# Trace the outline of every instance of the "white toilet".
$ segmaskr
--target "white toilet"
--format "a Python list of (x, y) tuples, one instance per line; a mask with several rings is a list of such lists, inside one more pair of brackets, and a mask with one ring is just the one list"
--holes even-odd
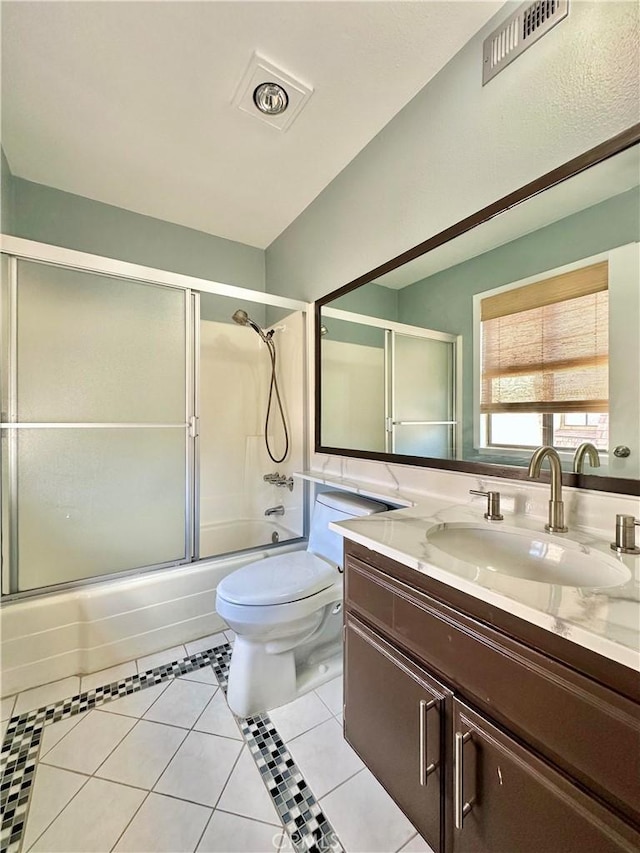
[(325, 492), (317, 496), (312, 517), (308, 550), (286, 553), (250, 563), (225, 577), (217, 587), (216, 610), (237, 635), (230, 665), (227, 699), (230, 707), (238, 716), (245, 717), (283, 705), (341, 672), (342, 586), (342, 537), (328, 529), (329, 522), (374, 514), (389, 509), (384, 505), (349, 493)]

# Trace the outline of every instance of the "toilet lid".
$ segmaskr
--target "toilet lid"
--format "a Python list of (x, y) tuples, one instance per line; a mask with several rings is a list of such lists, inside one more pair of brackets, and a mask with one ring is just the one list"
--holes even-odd
[(266, 605), (287, 603), (299, 600), (330, 587), (339, 576), (336, 567), (319, 557), (307, 551), (297, 551), (261, 560), (247, 565), (235, 571), (223, 579), (217, 587), (217, 594), (230, 603), (248, 605)]

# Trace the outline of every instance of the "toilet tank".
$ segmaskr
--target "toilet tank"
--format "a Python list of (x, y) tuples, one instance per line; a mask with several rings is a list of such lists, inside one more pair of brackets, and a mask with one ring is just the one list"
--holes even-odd
[(308, 546), (307, 550), (324, 557), (336, 565), (342, 566), (343, 560), (343, 539), (340, 535), (329, 530), (328, 526), (330, 522), (347, 520), (356, 517), (367, 516), (388, 510), (387, 505), (357, 495), (344, 492), (325, 492), (317, 495), (311, 521), (311, 527)]

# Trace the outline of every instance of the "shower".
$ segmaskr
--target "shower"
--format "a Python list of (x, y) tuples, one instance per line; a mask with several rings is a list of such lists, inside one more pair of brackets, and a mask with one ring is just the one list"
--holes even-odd
[[(288, 453), (289, 447), (289, 435), (277, 381), (276, 372), (276, 350), (273, 338), (274, 330), (265, 332), (256, 322), (252, 320), (244, 310), (238, 309), (232, 314), (232, 320), (237, 324), (251, 327), (259, 336), (266, 345), (268, 350), (271, 362), (271, 378), (265, 418), (264, 435), (267, 452), (271, 460), (275, 463), (280, 463), (284, 461)], [(269, 424), (271, 416), (274, 391), (284, 433), (285, 447), (282, 456), (276, 457), (272, 451), (269, 442)]]

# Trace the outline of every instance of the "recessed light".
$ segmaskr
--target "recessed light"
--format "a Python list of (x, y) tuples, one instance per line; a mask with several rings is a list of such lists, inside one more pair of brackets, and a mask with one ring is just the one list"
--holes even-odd
[(281, 86), (273, 82), (265, 82), (256, 87), (253, 94), (253, 99), (256, 106), (261, 112), (267, 115), (279, 115), (287, 109), (289, 100), (286, 90)]
[(280, 131), (287, 130), (311, 96), (313, 89), (262, 57), (254, 53), (235, 93), (232, 103), (242, 111)]

